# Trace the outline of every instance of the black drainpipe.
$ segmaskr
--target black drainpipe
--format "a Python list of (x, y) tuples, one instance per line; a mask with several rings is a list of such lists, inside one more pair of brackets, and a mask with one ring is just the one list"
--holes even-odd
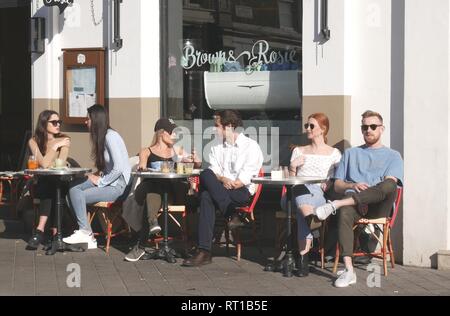
[(121, 4), (123, 0), (114, 0), (114, 38), (113, 42), (114, 46), (114, 50), (118, 50), (122, 48), (123, 46), (123, 40), (120, 36), (120, 4)]
[(331, 32), (328, 26), (328, 0), (321, 0), (321, 33), (325, 40), (329, 40), (331, 37)]

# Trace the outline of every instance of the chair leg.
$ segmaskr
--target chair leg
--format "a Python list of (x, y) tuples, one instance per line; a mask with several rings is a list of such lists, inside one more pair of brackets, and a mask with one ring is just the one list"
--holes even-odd
[(388, 273), (387, 268), (387, 246), (388, 234), (389, 234), (386, 223), (383, 226), (383, 247), (382, 251), (383, 261), (384, 274), (386, 277)]
[(323, 221), (320, 231), (319, 249), (321, 260), (321, 269), (324, 269), (324, 247), (325, 233), (325, 229), (326, 221)]
[(112, 230), (112, 224), (110, 220), (108, 218), (107, 220), (107, 238), (106, 243), (107, 241), (106, 250), (106, 254), (110, 255), (109, 254), (109, 251), (111, 238)]
[(187, 217), (186, 219), (187, 214), (185, 210), (182, 214), (182, 226), (181, 231), (182, 235), (182, 239), (185, 244), (186, 246), (188, 241), (187, 234)]
[(3, 191), (3, 180), (0, 180), (0, 205), (2, 205)]
[(393, 268), (395, 268), (395, 257), (394, 250), (392, 244), (391, 231), (389, 227), (388, 232), (389, 232), (388, 239), (389, 252), (390, 256), (391, 266)]
[(233, 233), (235, 237), (236, 248), (237, 252), (237, 261), (240, 261), (241, 255), (242, 244), (240, 236), (239, 229), (235, 229), (234, 233)]
[(226, 251), (228, 257), (229, 255), (229, 242), (230, 244), (229, 234), (230, 232), (228, 228), (227, 222), (225, 220), (225, 231), (224, 229), (226, 244)]
[(336, 244), (336, 248), (335, 259), (332, 272), (335, 274), (337, 273), (337, 269), (339, 261), (340, 252), (339, 247), (340, 247), (338, 241)]

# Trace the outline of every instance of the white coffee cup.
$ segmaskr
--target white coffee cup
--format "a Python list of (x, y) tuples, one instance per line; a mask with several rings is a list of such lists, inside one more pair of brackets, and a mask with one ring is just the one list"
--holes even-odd
[(55, 161), (55, 168), (63, 168), (67, 167), (68, 164), (63, 159), (57, 158)]

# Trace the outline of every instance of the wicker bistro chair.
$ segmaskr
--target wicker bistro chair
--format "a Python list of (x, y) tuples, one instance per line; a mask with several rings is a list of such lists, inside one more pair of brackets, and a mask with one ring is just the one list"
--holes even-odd
[[(102, 227), (103, 232), (94, 232), (94, 236), (105, 236), (106, 244), (105, 252), (109, 254), (111, 239), (115, 237), (126, 233), (130, 233), (130, 229), (126, 222), (121, 218), (123, 200), (112, 202), (99, 202), (88, 206), (88, 218), (90, 225), (97, 214), (97, 216)], [(115, 228), (120, 226), (118, 225), (122, 226), (115, 232)]]
[[(91, 224), (95, 216), (97, 216), (103, 232), (94, 232), (94, 236), (105, 236), (106, 242), (106, 246), (105, 250), (108, 255), (109, 253), (111, 239), (117, 236), (132, 232), (122, 217), (122, 209), (123, 203), (130, 192), (132, 188), (132, 181), (130, 181), (121, 197), (120, 197), (115, 201), (103, 201), (87, 206), (89, 224)], [(129, 162), (132, 169), (135, 169), (139, 161), (139, 157), (135, 156), (129, 158)]]
[[(391, 231), (398, 213), (400, 203), (403, 191), (403, 187), (398, 187), (396, 200), (394, 202), (390, 216), (374, 219), (362, 218), (355, 222), (352, 230), (356, 232), (361, 230), (354, 230), (359, 226), (367, 227), (369, 225), (373, 225), (374, 229), (369, 229), (371, 234), (378, 242), (381, 247), (379, 251), (367, 252), (360, 251), (352, 253), (354, 257), (369, 256), (381, 259), (383, 260), (384, 275), (388, 276), (387, 263), (387, 256), (390, 256), (391, 267), (395, 269), (395, 263), (394, 250), (392, 244)], [(339, 262), (340, 250), (339, 242), (337, 243), (335, 260), (333, 268), (333, 273), (337, 273), (337, 267)], [(382, 240), (375, 232), (379, 231), (383, 238)], [(358, 239), (355, 235), (355, 246)]]
[[(235, 208), (239, 213), (243, 213), (247, 216), (244, 217), (247, 218), (252, 227), (252, 236), (250, 240), (242, 240), (240, 232), (241, 228), (234, 229), (232, 232), (234, 238), (234, 242), (236, 246), (237, 255), (236, 256), (238, 262), (241, 259), (242, 247), (244, 243), (254, 243), (257, 239), (257, 228), (255, 219), (254, 214), (254, 210), (262, 191), (262, 185), (257, 183), (255, 194), (251, 198), (249, 202), (248, 206), (240, 207)], [(230, 236), (230, 231), (228, 227), (228, 223), (229, 219), (225, 219), (225, 242), (227, 254), (229, 254)], [(259, 171), (258, 177), (264, 177), (264, 168)]]

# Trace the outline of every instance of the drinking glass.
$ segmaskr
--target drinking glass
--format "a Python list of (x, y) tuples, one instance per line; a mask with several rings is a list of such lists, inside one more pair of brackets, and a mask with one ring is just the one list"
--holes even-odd
[(38, 169), (38, 163), (35, 156), (30, 156), (28, 160), (27, 167), (31, 170)]

